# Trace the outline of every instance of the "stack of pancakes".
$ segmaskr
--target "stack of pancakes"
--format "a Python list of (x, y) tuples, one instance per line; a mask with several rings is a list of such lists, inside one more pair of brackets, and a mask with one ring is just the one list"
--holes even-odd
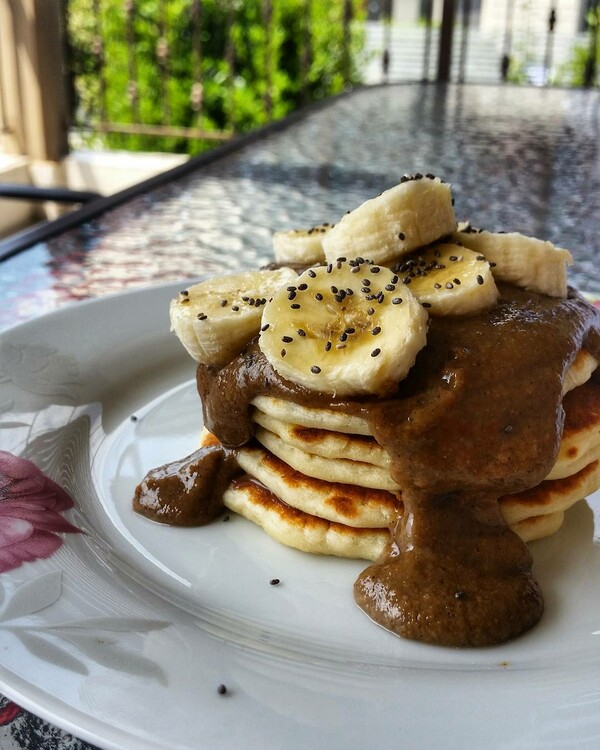
[[(389, 529), (396, 524), (403, 511), (402, 489), (390, 476), (391, 459), (372, 436), (366, 419), (328, 409), (312, 408), (273, 397), (261, 396), (253, 401), (254, 440), (238, 450), (237, 459), (243, 474), (232, 481), (223, 498), (226, 506), (262, 527), (266, 533), (281, 543), (308, 552), (374, 560), (380, 557), (390, 539)], [(562, 526), (565, 510), (600, 487), (600, 379), (591, 377), (598, 363), (589, 353), (581, 350), (566, 374), (563, 391), (565, 422), (559, 452), (554, 466), (544, 481), (529, 490), (500, 498), (501, 511), (507, 525), (526, 542), (552, 535)], [(218, 439), (205, 429), (200, 443), (204, 446), (218, 443)]]

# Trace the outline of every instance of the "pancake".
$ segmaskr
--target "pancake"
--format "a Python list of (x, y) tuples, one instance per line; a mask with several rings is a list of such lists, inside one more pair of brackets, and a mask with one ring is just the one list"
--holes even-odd
[(341, 458), (331, 460), (304, 450), (299, 449), (285, 442), (275, 434), (259, 427), (256, 431), (256, 439), (272, 453), (295, 469), (314, 478), (337, 482), (356, 484), (360, 486), (392, 491), (396, 491), (400, 489), (396, 482), (391, 478), (389, 470), (369, 463)]
[(332, 409), (309, 407), (291, 401), (287, 401), (277, 397), (265, 396), (257, 396), (252, 401), (252, 405), (258, 408), (262, 412), (286, 422), (310, 428), (321, 429), (348, 434), (371, 436), (371, 432), (367, 420), (355, 415), (351, 415)]
[[(331, 409), (313, 408), (271, 397), (262, 396), (254, 399), (252, 417), (256, 427), (254, 440), (237, 451), (237, 461), (244, 474), (230, 483), (223, 497), (225, 506), (256, 524), (278, 542), (305, 552), (377, 561), (385, 551), (390, 538), (390, 531), (404, 512), (400, 488), (390, 475), (390, 460), (385, 450), (375, 441), (365, 420)], [(527, 543), (557, 533), (562, 525), (565, 511), (600, 486), (600, 381), (590, 378), (597, 361), (584, 351), (580, 353), (569, 370), (565, 383), (563, 405), (565, 412), (564, 428), (556, 463), (545, 480), (527, 491), (503, 496), (499, 500), (501, 513), (512, 530)], [(218, 445), (218, 439), (205, 429), (200, 445)]]
[(263, 412), (258, 409), (254, 409), (252, 417), (254, 422), (277, 436), (285, 443), (301, 450), (329, 459), (343, 459), (367, 463), (386, 469), (389, 473), (391, 462), (387, 452), (370, 436), (353, 434), (309, 427), (291, 423)]
[(587, 382), (598, 365), (598, 361), (594, 356), (584, 349), (581, 349), (578, 353), (565, 375), (562, 392), (563, 396), (572, 390)]
[[(259, 446), (243, 448), (238, 454), (238, 463), (249, 475), (257, 479), (287, 504), (311, 514), (333, 521), (356, 527), (388, 527), (394, 523), (402, 512), (401, 495), (350, 484), (333, 483), (313, 478), (294, 470), (288, 465)], [(572, 476), (557, 480), (546, 480), (532, 489), (500, 498), (500, 507), (503, 517), (510, 526), (533, 516), (546, 515), (565, 510), (600, 487), (600, 460), (596, 460)]]
[(499, 501), (502, 514), (508, 524), (512, 525), (532, 516), (546, 515), (566, 510), (577, 502), (590, 494), (600, 487), (600, 460), (595, 460), (573, 475), (565, 478), (553, 480), (546, 480), (535, 487), (520, 493), (501, 497)]
[[(375, 561), (381, 558), (390, 540), (388, 529), (372, 528), (357, 528), (326, 520), (289, 506), (264, 486), (249, 477), (245, 476), (232, 482), (223, 497), (225, 506), (259, 526), (274, 540), (292, 548), (309, 553)], [(510, 528), (525, 541), (529, 542), (549, 536), (557, 531), (562, 524), (564, 516), (562, 510), (557, 512), (524, 519)]]
[(242, 448), (238, 452), (238, 465), (249, 475), (257, 480), (287, 504), (309, 514), (318, 516), (332, 522), (341, 523), (358, 528), (386, 528), (397, 519), (402, 510), (402, 503), (395, 494), (387, 491), (345, 483), (332, 482), (314, 478), (294, 469), (287, 463), (278, 458), (258, 444)]
[(556, 512), (527, 518), (509, 527), (525, 542), (537, 541), (550, 536), (558, 532), (564, 522), (564, 511), (558, 511)]
[[(277, 417), (254, 408), (253, 419), (261, 426), (256, 433), (257, 439), (270, 451), (297, 470), (312, 477), (393, 491), (397, 491), (401, 488), (389, 477), (390, 460), (385, 450), (370, 437), (290, 423), (283, 418), (283, 412)], [(589, 380), (564, 396), (565, 422), (559, 452), (554, 466), (546, 478), (552, 480), (572, 476), (600, 458), (600, 381)]]
[[(345, 434), (371, 436), (370, 427), (366, 419), (356, 415), (345, 414), (334, 409), (308, 407), (301, 404), (270, 396), (259, 396), (252, 399), (252, 404), (260, 411), (283, 422), (309, 428), (326, 430)], [(596, 359), (586, 350), (581, 350), (577, 355), (568, 370), (564, 379), (563, 390), (565, 394), (586, 383), (590, 378), (598, 363)]]
[(600, 457), (600, 381), (591, 378), (584, 384), (566, 394), (563, 400), (563, 405), (565, 412), (565, 421), (560, 448), (555, 465), (547, 478), (552, 479), (564, 478), (573, 474)]
[[(374, 560), (382, 553), (389, 538), (389, 530), (401, 517), (403, 509), (400, 489), (389, 475), (389, 457), (370, 435), (329, 429), (341, 423), (342, 415), (330, 410), (317, 410), (280, 402), (276, 399), (259, 399), (266, 412), (256, 404), (252, 417), (257, 426), (255, 440), (237, 451), (237, 463), (246, 474), (231, 483), (224, 496), (224, 505), (262, 527), (274, 539), (289, 546), (308, 552)], [(600, 382), (589, 378), (589, 358), (583, 357), (572, 371), (571, 383), (578, 382), (564, 397), (565, 418), (563, 435), (556, 464), (546, 479), (535, 487), (520, 493), (505, 495), (499, 499), (500, 509), (507, 524), (526, 542), (540, 539), (559, 531), (566, 510), (600, 486)], [(217, 438), (205, 429), (200, 443), (204, 446), (219, 444)], [(312, 425), (289, 423), (286, 412), (295, 414)], [(585, 375), (587, 382), (578, 383)]]
[[(244, 478), (233, 481), (223, 497), (227, 507), (257, 524), (274, 539), (289, 546), (308, 552), (373, 560), (384, 548), (389, 536), (389, 527), (396, 523), (402, 513), (401, 497), (388, 492), (314, 479), (294, 470), (257, 444), (239, 450), (238, 463), (245, 472)], [(600, 485), (600, 461), (596, 461), (573, 476), (562, 480), (546, 481), (526, 492), (505, 496), (500, 499), (500, 509), (507, 524), (526, 542), (537, 540), (556, 533), (562, 524), (565, 511)], [(213, 445), (219, 443), (214, 436), (205, 432), (202, 445)]]
[(271, 538), (287, 546), (309, 553), (370, 560), (377, 560), (383, 552), (390, 537), (387, 529), (352, 528), (341, 523), (335, 523), (301, 511), (286, 504), (263, 486), (249, 478), (235, 479), (224, 493), (223, 499), (225, 506), (261, 527)]

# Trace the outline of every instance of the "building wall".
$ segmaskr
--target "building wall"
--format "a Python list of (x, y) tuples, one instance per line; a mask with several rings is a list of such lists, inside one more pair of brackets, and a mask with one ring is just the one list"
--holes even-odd
[(557, 19), (555, 29), (556, 34), (575, 36), (578, 32), (583, 0), (481, 0), (480, 30), (485, 33), (503, 33), (506, 27), (507, 11), (512, 5), (512, 27), (514, 32), (522, 35), (533, 34), (537, 36), (546, 34), (548, 29), (548, 21), (551, 8), (554, 7)]
[[(474, 12), (479, 9), (479, 28), (484, 33), (504, 33), (508, 9), (512, 6), (512, 25), (515, 32), (522, 35), (531, 34), (539, 35), (547, 32), (550, 11), (553, 6), (557, 17), (555, 31), (565, 36), (575, 36), (579, 31), (579, 25), (587, 0), (476, 0), (471, 3)], [(422, 0), (392, 0), (392, 17), (394, 22), (407, 24), (418, 22)], [(433, 0), (433, 16), (435, 21), (440, 22), (442, 12), (443, 0)], [(461, 1), (457, 0), (455, 4), (458, 18), (461, 10)]]
[(392, 18), (395, 23), (413, 23), (419, 20), (420, 10), (421, 4), (420, 0), (394, 0), (392, 14)]

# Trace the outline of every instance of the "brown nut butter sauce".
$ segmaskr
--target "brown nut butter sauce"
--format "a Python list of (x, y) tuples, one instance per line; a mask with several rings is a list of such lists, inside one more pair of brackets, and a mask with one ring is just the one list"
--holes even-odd
[(543, 596), (531, 573), (532, 559), (527, 547), (506, 525), (499, 511), (498, 497), (537, 485), (547, 475), (556, 459), (564, 420), (561, 391), (565, 372), (582, 346), (600, 359), (600, 312), (573, 292), (563, 301), (504, 285), (497, 306), (473, 317), (430, 317), (428, 343), (393, 398), (339, 401), (280, 379), (261, 353), (255, 340), (233, 362), (221, 369), (198, 366), (197, 381), (207, 428), (220, 438), (225, 448), (202, 449), (172, 471), (168, 466), (152, 472), (136, 490), (135, 510), (165, 523), (207, 523), (221, 511), (220, 494), (235, 471), (234, 450), (252, 439), (251, 400), (262, 393), (306, 405), (325, 407), (367, 418), (374, 436), (392, 457), (392, 476), (402, 488), (404, 513), (391, 530), (387, 554), (360, 574), (353, 589), (356, 602), (376, 622), (403, 637), (449, 646), (480, 646), (502, 642), (531, 628), (543, 614)]
[(181, 460), (166, 464), (150, 471), (136, 489), (133, 501), (133, 509), (139, 513), (162, 523), (177, 526), (199, 526), (208, 524), (223, 512), (222, 496), (232, 478), (241, 473), (237, 464), (235, 451), (227, 449), (217, 444), (201, 448), (190, 456)]

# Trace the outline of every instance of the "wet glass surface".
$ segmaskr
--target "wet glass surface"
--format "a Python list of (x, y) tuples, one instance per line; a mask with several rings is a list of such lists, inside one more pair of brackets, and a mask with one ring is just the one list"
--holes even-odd
[(277, 230), (336, 220), (347, 210), (396, 183), (403, 173), (432, 172), (453, 184), (457, 217), (492, 230), (518, 231), (546, 239), (571, 250), (576, 261), (569, 278), (581, 290), (600, 297), (600, 92), (489, 86), (445, 86), (412, 84), (367, 88), (342, 97), (312, 111), (297, 122), (199, 170), (153, 190), (0, 264), (0, 329), (73, 301), (129, 288), (251, 267), (271, 260), (271, 233)]

